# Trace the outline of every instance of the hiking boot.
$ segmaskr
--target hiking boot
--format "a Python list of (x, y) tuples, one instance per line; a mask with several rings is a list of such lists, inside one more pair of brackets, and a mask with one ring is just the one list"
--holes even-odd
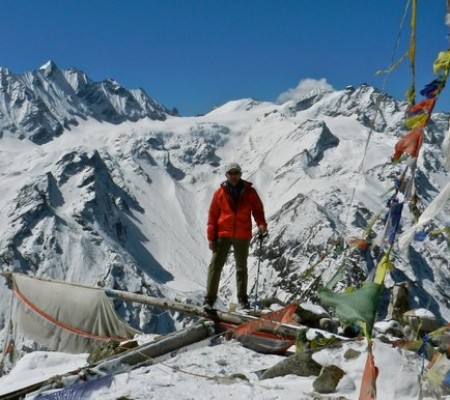
[(244, 301), (240, 301), (239, 304), (239, 308), (242, 309), (251, 309), (251, 308), (250, 304), (248, 300)]
[(209, 302), (205, 301), (203, 304), (203, 308), (205, 312), (209, 312), (214, 311), (214, 303)]

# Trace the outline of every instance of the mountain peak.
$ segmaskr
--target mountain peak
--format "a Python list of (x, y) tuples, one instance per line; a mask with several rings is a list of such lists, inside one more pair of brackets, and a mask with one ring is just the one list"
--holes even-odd
[(58, 68), (55, 62), (51, 60), (49, 60), (38, 69), (38, 70), (43, 72), (47, 75), (53, 72), (58, 69)]
[(19, 74), (10, 74), (6, 68), (0, 68), (0, 84), (3, 91), (9, 95), (0, 96), (0, 107), (10, 118), (0, 119), (0, 137), (4, 134), (11, 136), (29, 139), (38, 144), (46, 143), (78, 123), (78, 120), (92, 119), (117, 124), (127, 121), (136, 121), (143, 118), (149, 118), (155, 120), (165, 120), (170, 111), (146, 95), (135, 96), (134, 91), (127, 90), (114, 79), (106, 79), (101, 82), (96, 82), (90, 79), (85, 73), (73, 68), (66, 70), (59, 69), (55, 62), (50, 60), (44, 64), (36, 71)]

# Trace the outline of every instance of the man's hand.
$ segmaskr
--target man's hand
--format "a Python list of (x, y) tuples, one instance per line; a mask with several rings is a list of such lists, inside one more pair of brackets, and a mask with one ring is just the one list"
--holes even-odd
[(209, 241), (208, 244), (210, 250), (214, 252), (215, 250), (215, 241)]
[(260, 237), (264, 237), (268, 235), (267, 226), (263, 225), (261, 225), (258, 227), (259, 231), (258, 234)]

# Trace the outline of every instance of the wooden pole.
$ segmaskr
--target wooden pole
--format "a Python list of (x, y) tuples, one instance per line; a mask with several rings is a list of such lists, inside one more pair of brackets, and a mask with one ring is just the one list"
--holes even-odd
[[(106, 373), (117, 374), (129, 370), (129, 366), (136, 366), (141, 364), (152, 365), (160, 362), (162, 356), (167, 356), (171, 357), (183, 348), (193, 345), (213, 335), (214, 331), (213, 323), (207, 321), (188, 328), (169, 334), (154, 341), (111, 357), (77, 369), (61, 375), (56, 375), (33, 384), (16, 390), (10, 393), (0, 394), (0, 400), (18, 400), (23, 398), (27, 394), (35, 391), (49, 385), (53, 387), (56, 377), (60, 378), (73, 376), (83, 371), (101, 372), (100, 377)], [(60, 398), (66, 398), (61, 393)]]
[[(214, 312), (207, 312), (201, 307), (194, 305), (176, 302), (167, 299), (148, 296), (140, 294), (131, 293), (123, 291), (107, 289), (105, 292), (108, 296), (124, 300), (148, 305), (160, 308), (194, 315), (212, 320), (238, 325), (258, 319), (257, 317), (249, 315), (214, 310)], [(260, 330), (264, 332), (275, 334), (285, 338), (296, 338), (298, 333), (305, 326), (297, 325), (278, 323), (271, 327), (264, 327)]]
[(210, 321), (204, 321), (193, 326), (182, 330), (173, 332), (147, 344), (142, 345), (135, 349), (130, 349), (122, 354), (116, 355), (106, 360), (100, 361), (96, 367), (99, 371), (114, 371), (119, 364), (135, 365), (143, 363), (153, 364), (156, 358), (176, 351), (201, 341), (215, 334), (214, 324)]
[[(32, 277), (43, 281), (67, 284), (104, 291), (107, 296), (127, 301), (143, 304), (167, 310), (171, 310), (212, 320), (216, 322), (223, 322), (231, 324), (238, 325), (257, 319), (257, 317), (238, 313), (234, 313), (217, 310), (211, 313), (205, 311), (202, 307), (190, 304), (176, 302), (168, 299), (155, 297), (118, 290), (100, 288), (47, 278), (37, 277)], [(275, 326), (262, 328), (261, 330), (268, 333), (275, 334), (285, 338), (296, 338), (299, 330), (305, 326), (277, 323)], [(8, 279), (12, 279), (14, 274), (8, 271), (0, 272), (0, 274)]]

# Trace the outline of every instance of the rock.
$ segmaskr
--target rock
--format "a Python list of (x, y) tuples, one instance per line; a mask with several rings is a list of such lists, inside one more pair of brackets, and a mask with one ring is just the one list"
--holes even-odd
[(335, 334), (338, 332), (338, 322), (330, 318), (321, 318), (319, 321), (319, 327), (322, 329)]
[(434, 331), (439, 328), (439, 324), (435, 316), (429, 311), (425, 309), (416, 309), (408, 311), (403, 314), (403, 320), (408, 324), (415, 330), (425, 332), (430, 332)]
[(296, 315), (300, 318), (300, 323), (312, 327), (319, 328), (319, 321), (324, 318), (331, 319), (330, 315), (324, 310), (321, 306), (310, 303), (302, 303), (297, 306)]
[(358, 336), (360, 332), (360, 330), (359, 326), (355, 324), (356, 325), (344, 325), (343, 327), (339, 327), (338, 332), (340, 335), (350, 338), (354, 338)]
[(380, 321), (375, 323), (374, 326), (374, 330), (379, 333), (391, 335), (399, 338), (403, 338), (404, 336), (404, 329), (400, 323), (394, 320), (389, 320), (391, 321)]
[(403, 329), (403, 332), (404, 338), (411, 341), (412, 340), (416, 340), (417, 336), (417, 334), (415, 330), (409, 325), (405, 325)]
[(241, 373), (234, 373), (229, 376), (230, 379), (238, 379), (246, 381), (249, 381), (248, 377), (245, 374)]
[(445, 399), (449, 399), (450, 389), (446, 384), (447, 375), (450, 371), (450, 360), (444, 355), (439, 355), (432, 366), (424, 376), (423, 385), (423, 394), (428, 398)]
[(126, 351), (135, 348), (139, 346), (136, 340), (131, 340), (119, 343), (114, 341), (109, 340), (92, 349), (88, 357), (87, 361), (91, 364), (107, 358)]
[(274, 304), (282, 307), (286, 306), (286, 303), (285, 303), (276, 297), (274, 296), (270, 297), (263, 298), (260, 300), (262, 308), (272, 308), (272, 304), (273, 306)]
[(358, 358), (361, 354), (361, 352), (357, 350), (350, 348), (344, 353), (344, 357), (346, 360), (350, 360)]
[(409, 286), (408, 282), (403, 282), (399, 283), (396, 283), (392, 290), (390, 301), (386, 318), (389, 319), (400, 320), (402, 315), (410, 309), (409, 302)]
[(103, 359), (107, 358), (116, 354), (114, 350), (118, 347), (119, 343), (109, 340), (93, 348), (90, 353), (87, 359), (88, 363), (91, 364), (95, 363)]
[(125, 351), (131, 349), (138, 347), (139, 345), (137, 341), (133, 339), (134, 340), (128, 340), (120, 343), (118, 347), (119, 352)]
[(309, 349), (293, 355), (285, 359), (267, 370), (262, 374), (261, 379), (268, 379), (280, 376), (284, 376), (289, 374), (293, 374), (299, 376), (319, 376), (322, 366), (312, 359), (312, 355), (314, 351)]
[(313, 389), (319, 393), (331, 393), (335, 392), (338, 384), (341, 379), (345, 374), (345, 372), (337, 366), (332, 365), (323, 367), (318, 378), (317, 377), (313, 383)]
[(432, 339), (439, 349), (440, 352), (445, 353), (449, 353), (450, 347), (450, 328), (447, 328), (447, 329), (443, 331), (433, 335)]
[(345, 393), (349, 393), (357, 390), (357, 386), (352, 378), (348, 375), (344, 375), (340, 381), (339, 382), (338, 386), (336, 387), (336, 391)]
[(376, 339), (383, 343), (389, 344), (390, 342), (391, 344), (391, 339), (385, 335), (384, 334), (380, 334), (376, 336)]

